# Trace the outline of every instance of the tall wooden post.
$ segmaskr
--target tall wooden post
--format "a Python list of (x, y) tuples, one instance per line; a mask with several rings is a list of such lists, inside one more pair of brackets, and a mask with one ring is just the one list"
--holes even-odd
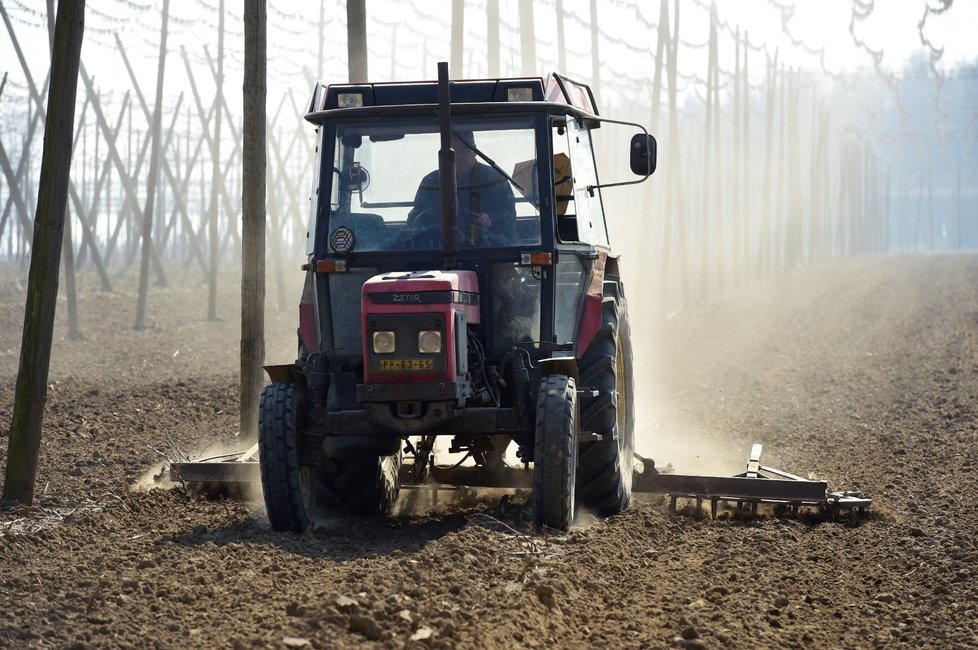
[(598, 42), (598, 23), (597, 0), (590, 0), (590, 16), (591, 38), (592, 74), (591, 85), (596, 99), (600, 100), (601, 95), (600, 62)]
[[(451, 28), (452, 32), (451, 41), (451, 74), (455, 77), (464, 77), (463, 68), (464, 36), (464, 12), (465, 4), (464, 0), (452, 0), (452, 21)], [(392, 60), (396, 58), (396, 50), (392, 52)]]
[(317, 81), (320, 82), (324, 79), (324, 55), (325, 33), (325, 6), (326, 0), (320, 0), (319, 12), (318, 35), (318, 47), (317, 70)]
[(150, 260), (153, 250), (153, 215), (157, 178), (159, 174), (161, 150), (162, 106), (168, 26), (169, 0), (163, 0), (161, 37), (158, 63), (155, 105), (152, 128), (153, 130), (146, 200), (142, 222), (142, 246), (136, 318), (134, 328), (140, 330), (145, 328), (145, 322)]
[(659, 21), (657, 26), (656, 49), (655, 58), (653, 62), (654, 67), (652, 93), (650, 127), (653, 134), (658, 131), (658, 122), (661, 106), (662, 72), (663, 68), (665, 48), (669, 40), (669, 23), (668, 0), (660, 0), (660, 8)]
[(499, 0), (486, 0), (487, 39), (488, 77), (493, 78), (500, 76), (500, 46), (499, 25), (500, 21), (499, 4)]
[[(556, 24), (557, 38), (558, 60), (558, 71), (565, 74), (567, 73), (566, 66), (566, 49), (564, 27), (564, 11), (563, 0), (556, 0)], [(666, 2), (669, 0), (662, 0)]]
[(365, 0), (347, 0), (348, 55), (349, 81), (353, 83), (367, 82), (368, 78), (368, 55), (366, 39), (366, 15)]
[(713, 193), (714, 207), (712, 215), (716, 222), (716, 253), (717, 286), (720, 294), (724, 294), (725, 251), (726, 240), (724, 232), (725, 221), (723, 211), (723, 178), (721, 172), (721, 143), (720, 116), (721, 106), (720, 102), (718, 22), (716, 5), (714, 1), (711, 5), (711, 38), (712, 44), (711, 65), (713, 72), (712, 80), (713, 106), (713, 128), (712, 132), (713, 142), (712, 160), (704, 163), (713, 162), (713, 176), (715, 185)]
[(764, 175), (762, 191), (762, 208), (761, 215), (762, 221), (759, 234), (758, 259), (758, 275), (762, 277), (768, 274), (771, 268), (772, 196), (772, 180), (774, 125), (778, 51), (776, 50), (772, 61), (770, 56), (767, 61), (766, 116), (766, 129)]
[(750, 46), (749, 33), (745, 31), (744, 36), (743, 65), (743, 114), (741, 136), (742, 140), (741, 155), (742, 178), (743, 184), (741, 218), (743, 224), (742, 259), (742, 271), (745, 279), (749, 275), (748, 262), (751, 258), (750, 234), (752, 230), (753, 222), (750, 209), (750, 198), (753, 174), (748, 171), (752, 169), (750, 162), (750, 152), (752, 140), (750, 136), (750, 115), (751, 111), (749, 61), (749, 54)]
[[(957, 179), (955, 196), (956, 212), (956, 249), (960, 251), (962, 246), (962, 238), (961, 234), (962, 224), (962, 208), (961, 167), (959, 162), (957, 170)], [(887, 179), (887, 208), (889, 209), (890, 176), (888, 170)]]
[(734, 89), (733, 126), (732, 130), (733, 142), (731, 157), (733, 161), (730, 186), (731, 192), (731, 208), (729, 217), (733, 222), (733, 243), (730, 268), (733, 287), (739, 286), (740, 281), (740, 256), (742, 229), (741, 231), (740, 174), (746, 174), (747, 167), (741, 169), (738, 163), (741, 141), (740, 135), (742, 102), (741, 97), (741, 42), (740, 31), (738, 26), (735, 36)]
[(58, 3), (41, 170), (23, 330), (19, 372), (17, 377), (3, 493), (3, 500), (32, 504), (41, 437), (41, 432), (51, 352), (58, 287), (58, 277), (67, 201), (78, 71), (84, 27), (85, 0)]
[(244, 3), (245, 59), (243, 86), (243, 143), (242, 168), (242, 306), (240, 364), (240, 414), (239, 433), (247, 440), (258, 433), (259, 393), (263, 382), (262, 366), (265, 354), (264, 329), (265, 279), (266, 154), (266, 39), (267, 11), (266, 0), (249, 0)]
[(535, 34), (533, 5), (532, 0), (519, 0), (519, 7), (522, 73), (525, 76), (538, 76), (535, 43), (536, 38)]
[(224, 76), (223, 72), (225, 20), (224, 0), (220, 0), (218, 7), (218, 43), (214, 127), (211, 151), (212, 155), (212, 174), (210, 199), (208, 213), (208, 242), (209, 254), (208, 277), (208, 319), (214, 321), (218, 319), (217, 309), (218, 275), (220, 263), (220, 237), (219, 233), (220, 199), (219, 187), (224, 187), (225, 180), (221, 173), (221, 140), (222, 112), (219, 107), (222, 97)]

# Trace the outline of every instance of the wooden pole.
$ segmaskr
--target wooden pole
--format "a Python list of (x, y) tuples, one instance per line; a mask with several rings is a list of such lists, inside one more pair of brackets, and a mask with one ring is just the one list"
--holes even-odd
[(777, 75), (776, 76), (778, 53), (777, 49), (772, 60), (768, 58), (766, 98), (766, 129), (764, 175), (762, 191), (762, 207), (761, 216), (762, 220), (759, 237), (758, 258), (758, 275), (762, 277), (770, 273), (771, 269), (772, 195), (772, 177), (775, 103)]
[(751, 257), (751, 236), (753, 223), (750, 210), (750, 198), (753, 175), (748, 171), (752, 169), (750, 162), (750, 152), (752, 140), (750, 136), (750, 122), (751, 104), (750, 93), (749, 54), (750, 47), (749, 34), (745, 30), (744, 37), (743, 64), (743, 105), (741, 160), (743, 189), (742, 194), (741, 218), (743, 225), (742, 254), (742, 271), (745, 282), (749, 276), (748, 264)]
[(652, 133), (658, 132), (658, 123), (661, 106), (662, 72), (663, 68), (665, 48), (669, 40), (669, 21), (668, 0), (660, 0), (660, 8), (659, 21), (657, 27), (656, 51), (653, 63), (654, 67), (652, 93), (650, 127)]
[(325, 33), (325, 6), (326, 0), (320, 0), (319, 12), (318, 33), (317, 83), (321, 83), (324, 78), (324, 55)]
[(721, 142), (720, 115), (721, 109), (719, 93), (720, 82), (718, 23), (716, 4), (712, 2), (711, 9), (712, 68), (713, 72), (712, 82), (713, 104), (713, 128), (712, 132), (713, 144), (712, 158), (714, 183), (713, 192), (714, 208), (711, 215), (716, 223), (716, 256), (717, 286), (720, 296), (725, 292), (725, 286), (724, 276), (725, 270), (725, 253), (724, 249), (726, 241), (724, 234), (725, 216), (722, 210), (724, 190), (721, 169)]
[(746, 168), (741, 169), (738, 163), (741, 144), (741, 136), (740, 132), (742, 103), (741, 92), (741, 42), (740, 31), (738, 26), (735, 36), (734, 89), (733, 126), (732, 124), (733, 144), (731, 154), (732, 163), (730, 190), (731, 188), (731, 208), (729, 218), (733, 223), (733, 244), (730, 267), (732, 278), (732, 284), (735, 288), (740, 283), (741, 245), (741, 239), (742, 233), (740, 207), (741, 209), (740, 192), (741, 188), (740, 177), (741, 173), (746, 173)]
[[(567, 73), (565, 34), (564, 29), (564, 9), (563, 0), (556, 0), (556, 24), (557, 38), (558, 60), (558, 72)], [(663, 0), (665, 3), (669, 0)]]
[(495, 78), (500, 76), (500, 46), (499, 25), (500, 21), (499, 4), (499, 0), (487, 0), (486, 5), (487, 33), (487, 45), (488, 77)]
[(360, 83), (368, 81), (368, 54), (366, 36), (366, 15), (365, 0), (347, 0), (346, 4), (347, 12), (349, 82), (354, 83)]
[(522, 75), (527, 76), (538, 76), (535, 42), (534, 12), (532, 0), (519, 0), (519, 12), (520, 26)]
[(243, 121), (246, 126), (243, 135), (242, 174), (244, 179), (242, 197), (242, 308), (240, 362), (240, 435), (247, 440), (257, 436), (260, 391), (263, 383), (263, 367), (265, 352), (264, 329), (265, 278), (266, 154), (266, 0), (249, 0), (244, 3), (245, 59), (243, 86)]
[(159, 174), (161, 152), (162, 106), (168, 28), (169, 0), (163, 0), (161, 36), (158, 65), (154, 116), (152, 126), (153, 131), (150, 158), (150, 168), (147, 182), (146, 199), (142, 222), (142, 248), (137, 301), (137, 310), (134, 328), (140, 330), (145, 328), (150, 259), (153, 252), (153, 215), (157, 181)]
[(590, 20), (592, 71), (591, 86), (596, 99), (600, 105), (601, 90), (600, 67), (600, 60), (598, 42), (599, 27), (597, 5), (597, 0), (590, 0)]
[[(452, 32), (451, 39), (451, 74), (455, 77), (463, 77), (464, 27), (464, 12), (465, 4), (464, 0), (452, 0), (452, 22), (451, 26)], [(397, 54), (395, 49), (392, 53), (392, 61), (396, 59)]]
[(220, 194), (217, 187), (224, 187), (224, 177), (221, 173), (221, 137), (222, 113), (220, 103), (223, 92), (223, 72), (225, 19), (224, 0), (219, 1), (217, 73), (215, 101), (214, 129), (211, 149), (212, 157), (212, 173), (208, 223), (209, 264), (208, 271), (208, 320), (213, 321), (217, 320), (217, 299), (220, 250), (219, 227)]
[(3, 494), (3, 500), (32, 505), (39, 453), (58, 288), (58, 277), (65, 222), (78, 72), (84, 27), (85, 0), (58, 3), (44, 141), (27, 296), (19, 369), (16, 385)]
[[(957, 179), (955, 196), (956, 212), (956, 249), (960, 251), (962, 247), (962, 239), (961, 235), (962, 223), (962, 203), (961, 180), (961, 166), (959, 162), (957, 170)], [(890, 181), (889, 170), (887, 176), (887, 211), (889, 211)]]

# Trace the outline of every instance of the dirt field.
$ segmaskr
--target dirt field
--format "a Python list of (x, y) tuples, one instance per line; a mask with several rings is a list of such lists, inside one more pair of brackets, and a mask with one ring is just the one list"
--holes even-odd
[[(205, 288), (158, 290), (151, 299), (152, 330), (133, 332), (134, 297), (85, 291), (79, 304), (85, 341), (63, 341), (64, 323), (57, 330), (35, 508), (0, 512), (0, 647), (434, 647), (489, 648), (534, 647), (978, 647), (978, 487), (975, 451), (978, 440), (978, 258), (973, 255), (856, 259), (756, 285), (658, 324), (633, 323), (642, 371), (639, 451), (683, 472), (742, 472), (752, 442), (765, 443), (764, 464), (827, 480), (832, 489), (859, 488), (876, 499), (868, 520), (818, 523), (810, 518), (702, 519), (671, 513), (662, 498), (646, 497), (624, 514), (599, 523), (585, 513), (576, 529), (564, 535), (530, 536), (524, 495), (491, 495), (383, 519), (339, 521), (302, 536), (271, 533), (259, 502), (209, 501), (178, 489), (139, 491), (132, 487), (164, 457), (193, 453), (214, 439), (233, 442), (237, 420), (238, 308), (230, 285), (217, 324), (205, 321)], [(8, 277), (0, 288), (0, 467), (4, 466), (25, 296)], [(270, 312), (269, 362), (289, 361), (294, 351), (294, 313)], [(627, 286), (635, 308), (643, 288)]]

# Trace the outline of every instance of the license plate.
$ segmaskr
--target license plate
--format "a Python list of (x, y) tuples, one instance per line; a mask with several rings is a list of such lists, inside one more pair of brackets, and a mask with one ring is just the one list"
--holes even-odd
[(385, 371), (410, 371), (433, 370), (433, 359), (380, 359), (380, 370)]

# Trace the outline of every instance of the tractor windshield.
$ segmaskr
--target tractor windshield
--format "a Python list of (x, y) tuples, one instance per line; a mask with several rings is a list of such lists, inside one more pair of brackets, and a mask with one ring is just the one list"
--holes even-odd
[[(329, 221), (326, 237), (332, 251), (338, 244), (359, 252), (372, 251), (435, 250), (440, 248), (440, 202), (438, 160), (440, 141), (437, 119), (429, 118), (336, 122), (331, 160)], [(533, 246), (540, 243), (540, 227), (534, 118), (529, 116), (482, 116), (475, 118), (456, 117), (453, 121), (453, 147), (456, 153), (460, 249)]]

